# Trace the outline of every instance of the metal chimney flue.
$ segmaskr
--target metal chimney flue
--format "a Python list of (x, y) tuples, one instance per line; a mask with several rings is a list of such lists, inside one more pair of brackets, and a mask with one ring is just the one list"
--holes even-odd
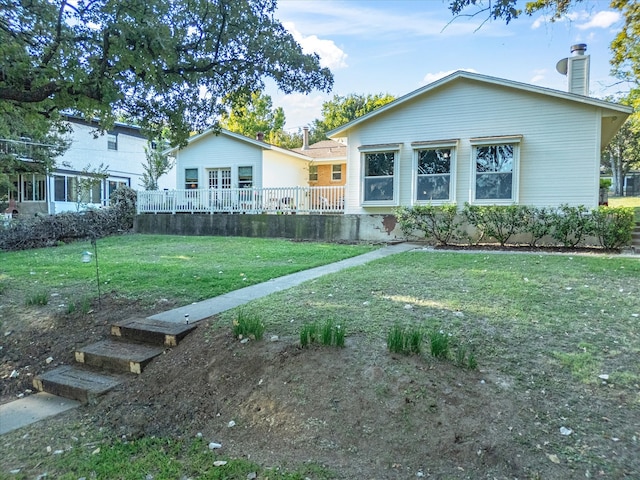
[(576, 44), (571, 46), (571, 52), (574, 56), (581, 55), (585, 55), (585, 53), (587, 49), (587, 45), (583, 43), (579, 44)]
[(304, 128), (303, 126), (303, 143), (302, 150), (308, 150), (309, 148), (309, 129), (306, 125)]

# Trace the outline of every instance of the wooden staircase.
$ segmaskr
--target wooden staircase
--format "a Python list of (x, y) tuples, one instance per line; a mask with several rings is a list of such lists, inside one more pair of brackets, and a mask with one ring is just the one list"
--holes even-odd
[(631, 249), (636, 253), (640, 253), (640, 222), (636, 222), (634, 230), (632, 233)]
[(197, 326), (193, 324), (182, 324), (139, 318), (131, 318), (115, 324), (111, 326), (111, 338), (104, 339), (75, 351), (76, 364), (60, 366), (35, 377), (32, 385), (39, 391), (45, 392), (86, 403), (90, 403), (98, 397), (112, 389), (124, 381), (127, 375), (138, 374), (157, 356), (163, 353), (166, 348), (175, 346)]

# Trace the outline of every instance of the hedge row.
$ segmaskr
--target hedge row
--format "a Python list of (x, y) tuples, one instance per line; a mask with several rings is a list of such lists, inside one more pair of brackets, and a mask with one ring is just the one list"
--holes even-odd
[(32, 217), (28, 218), (18, 218), (9, 222), (5, 225), (0, 224), (0, 251), (14, 251), (58, 245), (61, 242), (67, 242), (89, 238), (98, 238), (129, 231), (133, 228), (133, 222), (136, 211), (136, 191), (127, 187), (119, 187), (112, 196), (110, 206), (104, 209), (62, 213), (54, 215)]
[(608, 249), (618, 249), (630, 243), (634, 224), (634, 213), (632, 208), (602, 206), (590, 210), (583, 206), (572, 207), (567, 205), (562, 205), (556, 208), (527, 206), (523, 205), (495, 206), (479, 206), (466, 203), (460, 212), (455, 204), (436, 206), (429, 205), (399, 208), (395, 212), (403, 233), (409, 237), (422, 236), (441, 245), (477, 245), (481, 243), (498, 243), (502, 246), (519, 244), (523, 244), (534, 247), (541, 244), (571, 248), (579, 246), (596, 246)]

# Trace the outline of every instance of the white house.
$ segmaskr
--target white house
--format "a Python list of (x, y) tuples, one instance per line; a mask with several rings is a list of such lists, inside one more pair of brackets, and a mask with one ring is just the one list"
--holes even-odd
[(329, 137), (347, 144), (347, 181), (345, 214), (391, 213), (394, 207), (424, 204), (523, 204), (535, 206), (582, 205), (593, 207), (598, 205), (600, 154), (631, 112), (632, 108), (584, 96), (473, 73), (459, 71), (408, 94), (328, 133)]
[[(70, 146), (63, 156), (56, 159), (55, 169), (47, 176), (39, 174), (21, 174), (14, 180), (13, 185), (7, 196), (10, 213), (16, 213), (20, 215), (49, 214), (93, 208), (108, 205), (109, 199), (113, 192), (118, 186), (123, 185), (136, 189), (140, 188), (146, 160), (145, 148), (148, 144), (139, 127), (118, 123), (108, 132), (102, 135), (96, 132), (97, 124), (74, 117), (68, 117), (71, 128), (69, 136)], [(92, 186), (88, 192), (80, 193), (78, 186), (82, 179), (90, 178), (88, 173), (103, 170), (107, 176)], [(159, 188), (169, 188), (175, 186), (175, 169), (159, 179)]]

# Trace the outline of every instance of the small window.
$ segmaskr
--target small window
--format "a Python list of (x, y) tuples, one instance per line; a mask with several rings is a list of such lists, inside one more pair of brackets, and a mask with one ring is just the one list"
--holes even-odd
[(451, 200), (451, 186), (452, 158), (453, 150), (450, 148), (432, 148), (434, 149), (417, 150), (417, 157), (416, 198), (417, 202), (446, 201)]
[(364, 154), (364, 185), (363, 202), (389, 202), (394, 200), (394, 184), (395, 152), (373, 152)]
[(253, 188), (253, 166), (245, 166), (243, 167), (238, 167), (238, 188)]
[(318, 166), (316, 165), (312, 165), (310, 166), (309, 167), (309, 181), (317, 181), (318, 179)]
[(185, 189), (198, 189), (198, 169), (196, 168), (185, 169)]
[(115, 133), (107, 133), (108, 150), (118, 150), (118, 135)]
[(340, 164), (335, 164), (333, 165), (332, 166), (332, 181), (341, 181), (342, 179), (342, 165)]
[(108, 181), (108, 198), (110, 199), (115, 191), (122, 186), (127, 188), (130, 184), (130, 179), (124, 180), (113, 180), (113, 179)]

